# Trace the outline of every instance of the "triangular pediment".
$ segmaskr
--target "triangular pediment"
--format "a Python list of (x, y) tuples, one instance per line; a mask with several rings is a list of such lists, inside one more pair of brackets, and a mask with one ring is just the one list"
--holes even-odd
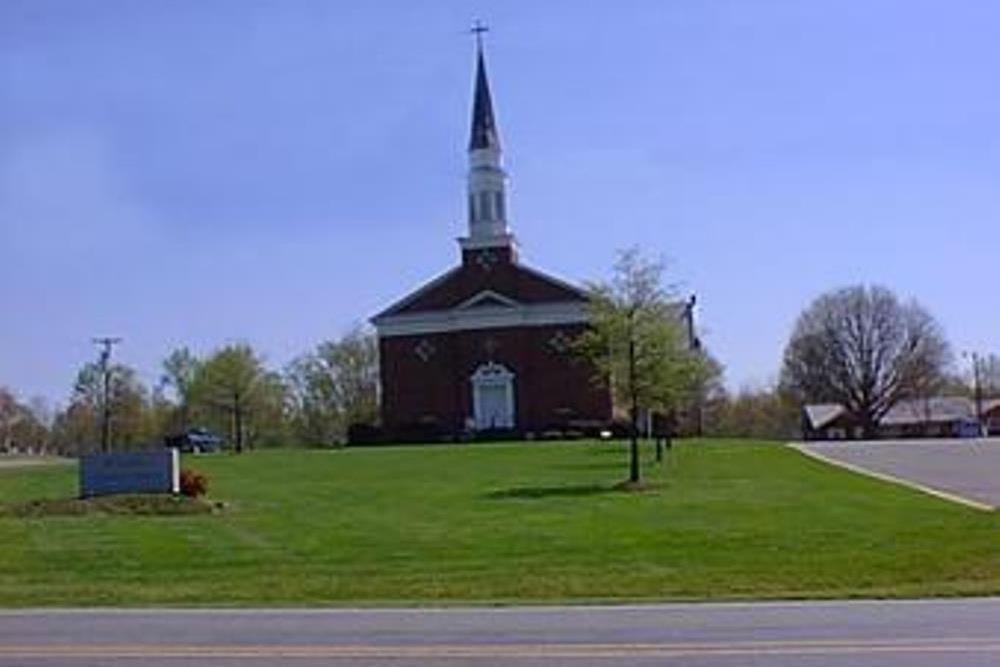
[(483, 290), (456, 306), (456, 310), (465, 310), (481, 308), (516, 308), (522, 304), (512, 299), (492, 290)]
[(463, 264), (439, 276), (375, 316), (374, 321), (398, 315), (438, 311), (453, 311), (470, 308), (518, 308), (546, 303), (575, 301), (582, 302), (586, 300), (586, 293), (581, 289), (518, 263), (508, 263), (487, 268), (474, 264)]

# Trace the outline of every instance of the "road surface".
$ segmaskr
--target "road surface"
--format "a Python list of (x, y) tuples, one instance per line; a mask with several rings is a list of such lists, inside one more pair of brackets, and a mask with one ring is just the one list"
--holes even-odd
[(37, 610), (0, 612), (0, 666), (215, 666), (256, 665), (309, 667), (321, 665), (410, 666), (416, 665), (509, 666), (683, 665), (693, 667), (751, 666), (788, 667), (876, 666), (883, 667), (986, 667), (1000, 664), (1000, 598), (943, 601), (680, 604), (609, 607), (556, 607), (480, 609), (346, 610)]
[(950, 499), (978, 506), (982, 509), (992, 509), (1000, 506), (1000, 438), (975, 438), (971, 439), (951, 439), (813, 442), (796, 445), (801, 449), (834, 464), (886, 477)]

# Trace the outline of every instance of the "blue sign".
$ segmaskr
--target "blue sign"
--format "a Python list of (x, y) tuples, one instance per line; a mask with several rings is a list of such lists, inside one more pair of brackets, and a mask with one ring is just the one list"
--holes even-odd
[(148, 452), (93, 454), (83, 456), (80, 460), (80, 497), (133, 493), (179, 493), (179, 458), (177, 450), (172, 448)]

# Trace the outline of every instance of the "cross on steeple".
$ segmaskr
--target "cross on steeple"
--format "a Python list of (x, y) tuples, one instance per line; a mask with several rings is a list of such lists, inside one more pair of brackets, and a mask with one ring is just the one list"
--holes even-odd
[(473, 26), (470, 30), (470, 33), (475, 35), (477, 46), (481, 51), (482, 48), (482, 38), (483, 34), (489, 31), (489, 27), (483, 23), (479, 19), (475, 19)]

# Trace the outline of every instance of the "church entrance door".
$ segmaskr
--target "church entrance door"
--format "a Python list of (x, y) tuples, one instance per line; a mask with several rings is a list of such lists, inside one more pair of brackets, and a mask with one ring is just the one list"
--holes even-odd
[(496, 429), (507, 429), (515, 427), (514, 396), (513, 381), (515, 375), (502, 365), (491, 362), (478, 367), (471, 379), (473, 391), (474, 425), (477, 430)]

